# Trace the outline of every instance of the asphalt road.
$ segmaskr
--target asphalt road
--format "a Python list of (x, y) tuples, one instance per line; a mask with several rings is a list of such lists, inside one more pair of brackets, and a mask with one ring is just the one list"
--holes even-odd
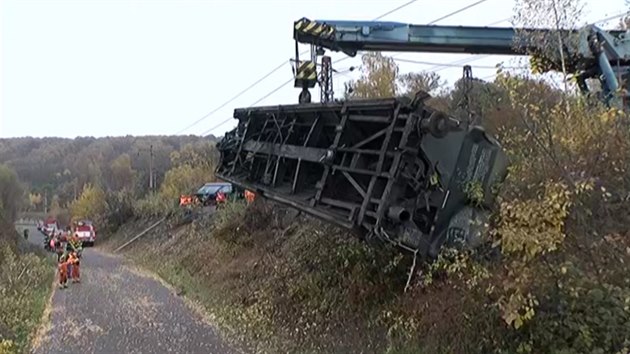
[[(239, 352), (222, 339), (214, 327), (195, 313), (186, 303), (171, 290), (155, 279), (139, 272), (125, 262), (123, 258), (107, 254), (92, 248), (84, 249), (84, 254), (81, 264), (81, 284), (69, 284), (68, 288), (62, 290), (55, 288), (52, 298), (50, 322), (45, 331), (36, 341), (34, 353), (54, 354), (59, 353), (225, 353), (235, 353)], [(30, 231), (29, 241), (43, 246), (43, 236), (33, 227)]]

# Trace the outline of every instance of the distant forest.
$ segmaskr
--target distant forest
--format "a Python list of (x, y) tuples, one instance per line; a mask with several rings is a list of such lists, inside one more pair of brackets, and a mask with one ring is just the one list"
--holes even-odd
[(119, 191), (125, 189), (137, 196), (144, 196), (149, 190), (149, 171), (151, 150), (153, 154), (153, 168), (155, 176), (155, 187), (159, 189), (167, 171), (171, 169), (175, 156), (183, 150), (191, 150), (203, 155), (211, 154), (216, 138), (212, 137), (204, 138), (197, 136), (144, 136), (138, 137), (126, 136), (101, 138), (83, 137), (74, 139), (54, 138), (22, 138), (0, 139), (0, 164), (5, 164), (15, 171), (29, 194), (31, 205), (43, 210), (44, 202), (49, 206), (53, 200), (60, 205), (65, 205), (75, 199), (80, 195), (85, 185), (97, 185), (106, 191)]

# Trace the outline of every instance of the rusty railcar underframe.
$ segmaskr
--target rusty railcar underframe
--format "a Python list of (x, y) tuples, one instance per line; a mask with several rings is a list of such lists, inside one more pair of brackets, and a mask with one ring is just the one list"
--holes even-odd
[[(444, 242), (459, 239), (472, 240), (480, 228), (474, 225), (484, 224), (493, 199), (492, 187), (504, 180), (507, 163), (499, 145), (478, 127), (468, 127), (460, 122), (426, 106), (424, 102), (428, 95), (421, 93), (413, 100), (398, 98), (246, 108), (235, 110), (234, 117), (239, 120), (238, 126), (226, 135), (218, 145), (222, 160), (216, 172), (219, 178), (343, 227), (361, 230), (370, 235), (376, 235), (423, 256), (435, 256)], [(469, 191), (475, 185), (479, 198), (472, 200)]]

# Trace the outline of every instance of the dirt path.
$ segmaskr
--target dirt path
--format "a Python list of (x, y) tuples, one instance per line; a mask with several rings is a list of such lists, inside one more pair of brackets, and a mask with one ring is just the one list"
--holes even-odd
[[(82, 284), (69, 284), (68, 288), (63, 290), (55, 289), (50, 308), (50, 322), (36, 342), (34, 353), (235, 353), (239, 352), (226, 343), (213, 327), (192, 311), (183, 300), (154, 278), (141, 274), (125, 263), (124, 259), (103, 253), (95, 249), (85, 249), (81, 267)], [(30, 239), (35, 243), (41, 239), (36, 230), (32, 230)]]

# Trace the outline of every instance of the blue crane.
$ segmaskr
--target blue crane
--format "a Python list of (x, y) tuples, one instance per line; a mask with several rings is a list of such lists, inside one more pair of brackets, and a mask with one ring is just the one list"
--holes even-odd
[[(425, 52), (506, 55), (527, 55), (541, 50), (540, 45), (524, 38), (520, 33), (536, 32), (546, 34), (574, 35), (576, 44), (564, 47), (565, 69), (574, 76), (581, 90), (585, 93), (590, 92), (586, 79), (597, 79), (601, 84), (601, 97), (608, 105), (627, 109), (630, 105), (627, 99), (630, 88), (628, 77), (630, 73), (630, 44), (629, 33), (625, 31), (607, 31), (591, 25), (578, 30), (562, 30), (554, 32), (549, 29), (519, 29), (508, 27), (487, 27), (418, 25), (395, 22), (371, 21), (337, 21), (311, 20), (303, 18), (294, 23), (294, 38), (296, 42), (296, 56), (295, 87), (302, 88), (300, 103), (309, 102), (311, 97), (307, 90), (319, 83), (322, 88), (322, 94), (332, 91), (329, 83), (332, 72), (330, 59), (324, 55), (321, 65), (322, 75), (317, 75), (317, 55), (323, 55), (326, 49), (354, 56), (360, 51)], [(549, 51), (545, 51), (547, 70), (561, 70), (560, 51), (551, 58)], [(299, 43), (311, 44), (311, 60), (300, 61), (297, 49)], [(326, 100), (331, 100), (331, 95), (327, 93)]]

